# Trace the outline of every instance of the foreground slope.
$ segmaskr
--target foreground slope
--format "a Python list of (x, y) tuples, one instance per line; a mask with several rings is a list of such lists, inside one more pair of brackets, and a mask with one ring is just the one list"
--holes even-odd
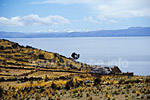
[(132, 99), (149, 100), (150, 98), (150, 76), (124, 76), (117, 74), (109, 75), (105, 75), (95, 76), (89, 73), (94, 66), (88, 65), (83, 63), (77, 62), (56, 53), (44, 51), (28, 46), (25, 47), (13, 42), (7, 40), (1, 39), (0, 42), (0, 100), (61, 100), (90, 100), (120, 100), (120, 98), (123, 100), (134, 100)]

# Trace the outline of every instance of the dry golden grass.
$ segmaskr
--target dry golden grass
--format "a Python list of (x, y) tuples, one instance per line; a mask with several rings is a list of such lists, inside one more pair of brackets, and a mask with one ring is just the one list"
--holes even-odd
[[(37, 81), (28, 81), (23, 83), (11, 82), (0, 82), (0, 86), (1, 86), (6, 89), (8, 89), (7, 94), (8, 95), (3, 97), (6, 99), (13, 98), (15, 97), (11, 97), (11, 95), (15, 95), (15, 92), (11, 92), (13, 89), (14, 87), (20, 95), (19, 98), (31, 98), (32, 96), (35, 98), (39, 97), (39, 98), (43, 99), (47, 99), (49, 98), (54, 99), (59, 97), (62, 100), (78, 100), (76, 99), (81, 100), (89, 99), (96, 100), (120, 100), (121, 97), (123, 99), (121, 100), (126, 100), (126, 99), (130, 100), (137, 99), (137, 98), (141, 100), (147, 99), (150, 94), (150, 77), (140, 76), (135, 76), (131, 77), (125, 76), (103, 76), (100, 78), (98, 78), (102, 81), (95, 86), (94, 84), (88, 85), (80, 82), (83, 82), (89, 80), (95, 83), (95, 77), (90, 76), (92, 75), (80, 74), (73, 74), (61, 72), (44, 72), (38, 71), (40, 72), (36, 72), (32, 75), (28, 77), (30, 77), (38, 75), (48, 75), (55, 75), (55, 77), (68, 75), (72, 77), (72, 82), (73, 82), (74, 86), (71, 87), (70, 90), (63, 89), (65, 88), (64, 86), (71, 80), (66, 80), (58, 79), (60, 80), (55, 80), (43, 81), (45, 80)], [(32, 89), (28, 93), (25, 88), (29, 88), (32, 87)], [(121, 80), (121, 83), (117, 83), (116, 81), (120, 82)], [(81, 84), (78, 86), (79, 82)], [(69, 83), (69, 84), (73, 84), (71, 83)], [(38, 87), (38, 89), (35, 88)], [(124, 83), (127, 82), (129, 83)], [(53, 86), (51, 85), (54, 84)], [(20, 92), (23, 91), (25, 92)]]
[(5, 75), (12, 75), (10, 76), (17, 75), (22, 75), (20, 74), (31, 72), (31, 70), (25, 70), (21, 69), (23, 70), (17, 69), (9, 69), (1, 68), (1, 70), (0, 74)]
[(53, 72), (41, 71), (37, 71), (39, 72), (34, 72), (34, 73), (27, 76), (28, 77), (40, 77), (45, 78), (46, 74), (48, 78), (53, 79), (57, 77), (63, 76), (67, 76), (71, 74), (70, 73), (60, 72)]
[[(31, 99), (32, 97), (36, 99), (56, 99), (56, 98), (64, 100), (76, 99), (83, 100), (110, 100), (120, 100), (120, 98), (124, 100), (129, 99), (127, 100), (140, 99), (150, 99), (150, 77), (142, 76), (138, 76), (128, 77), (130, 76), (105, 75), (97, 78), (92, 76), (93, 75), (85, 73), (90, 71), (92, 66), (82, 63), (78, 63), (72, 60), (54, 53), (44, 51), (29, 47), (28, 48), (20, 46), (14, 43), (9, 41), (0, 39), (0, 46), (4, 46), (4, 50), (3, 47), (0, 52), (0, 64), (1, 68), (0, 73), (0, 77), (2, 81), (0, 83), (0, 91), (3, 90), (1, 100), (20, 99)], [(82, 64), (84, 68), (80, 70)], [(59, 79), (62, 75), (64, 79)], [(8, 67), (15, 68), (13, 69), (8, 69)], [(17, 47), (13, 48), (11, 47), (17, 45)], [(77, 69), (72, 69), (73, 66)], [(32, 78), (34, 80), (28, 80)], [(23, 69), (18, 69), (21, 67)]]

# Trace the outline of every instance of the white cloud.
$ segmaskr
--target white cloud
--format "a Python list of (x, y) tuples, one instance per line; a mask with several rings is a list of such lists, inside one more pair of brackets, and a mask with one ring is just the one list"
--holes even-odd
[(54, 3), (58, 4), (62, 4), (66, 5), (71, 4), (96, 4), (94, 3), (101, 1), (99, 0), (44, 0), (40, 2), (33, 2), (30, 4), (54, 4)]
[(107, 24), (114, 23), (118, 23), (114, 20), (112, 19), (108, 21), (107, 20)]
[(85, 18), (82, 20), (87, 21), (94, 23), (100, 23), (96, 20), (92, 18), (94, 17), (90, 16), (88, 17), (83, 17)]
[(19, 17), (13, 17), (10, 19), (4, 17), (0, 17), (0, 26), (23, 26), (23, 24), (18, 21)]
[(107, 18), (104, 16), (100, 15), (96, 17), (98, 18), (97, 19), (101, 21), (107, 21)]
[(93, 8), (96, 8), (94, 9), (98, 11), (100, 15), (102, 15), (106, 17), (113, 18), (126, 18), (141, 17), (150, 17), (150, 1), (148, 0), (113, 0), (113, 1), (102, 4), (99, 4)]
[(42, 32), (45, 33), (55, 32), (55, 33), (59, 31), (55, 31), (50, 29), (48, 30), (38, 30), (35, 32), (40, 33)]
[(44, 0), (46, 1), (36, 2), (32, 2), (32, 4), (47, 4), (45, 3), (52, 4), (54, 3), (59, 4), (66, 4), (64, 5), (73, 4), (83, 4), (88, 5), (88, 7), (92, 8), (90, 9), (96, 10), (97, 13), (102, 16), (112, 18), (125, 18), (142, 17), (150, 17), (150, 0)]
[(102, 16), (97, 16), (95, 19), (91, 16), (87, 17), (84, 17), (83, 21), (94, 23), (100, 24), (104, 23), (109, 24), (113, 23), (117, 23), (115, 20), (111, 19), (107, 19), (106, 17)]
[(69, 24), (70, 22), (69, 20), (61, 16), (56, 16), (58, 15), (53, 16), (49, 16), (41, 18), (37, 15), (31, 14), (31, 15), (20, 17), (13, 17), (9, 19), (4, 17), (0, 17), (0, 26), (43, 26), (54, 25)]
[(88, 32), (92, 30), (79, 29), (64, 29), (63, 32), (70, 32), (68, 33), (75, 32)]

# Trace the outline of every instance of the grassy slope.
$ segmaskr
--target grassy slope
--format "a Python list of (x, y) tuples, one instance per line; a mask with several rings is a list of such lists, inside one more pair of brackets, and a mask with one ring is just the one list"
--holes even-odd
[[(59, 100), (87, 100), (120, 100), (120, 98), (123, 100), (134, 100), (132, 99), (149, 100), (150, 98), (150, 76), (136, 76), (130, 77), (132, 76), (107, 75), (104, 75), (100, 77), (94, 77), (90, 74), (86, 73), (80, 73), (88, 71), (92, 66), (78, 62), (73, 61), (70, 59), (55, 53), (39, 50), (35, 48), (29, 47), (23, 47), (16, 43), (5, 40), (0, 40), (0, 96), (0, 100), (18, 100), (22, 99), (27, 100), (25, 99), (31, 100), (35, 99), (48, 100), (54, 99)], [(35, 78), (40, 78), (43, 80), (28, 80), (34, 77)], [(59, 72), (60, 70), (65, 71), (71, 71), (71, 73), (63, 72)], [(84, 71), (78, 71), (83, 67)], [(57, 73), (53, 71), (59, 70)], [(29, 79), (25, 82), (24, 79)], [(79, 73), (72, 73), (74, 72), (81, 72)], [(67, 90), (69, 86), (70, 90)]]
[(9, 68), (37, 68), (35, 69), (39, 68), (50, 69), (72, 71), (81, 71), (79, 70), (86, 71), (90, 71), (90, 69), (92, 66), (82, 63), (74, 61), (73, 60), (63, 56), (56, 53), (49, 52), (41, 50), (28, 46), (25, 47), (20, 45), (17, 43), (12, 42), (8, 40), (0, 39), (0, 67)]

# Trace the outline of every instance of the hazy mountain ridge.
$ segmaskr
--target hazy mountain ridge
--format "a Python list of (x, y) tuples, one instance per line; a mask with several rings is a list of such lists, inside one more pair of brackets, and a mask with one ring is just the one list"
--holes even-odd
[(20, 32), (0, 32), (0, 38), (40, 38), (55, 37), (123, 37), (138, 36), (150, 36), (150, 27), (131, 27), (127, 29), (110, 30), (103, 30), (97, 31), (81, 32), (53, 32), (41, 33), (43, 32), (39, 33), (32, 33), (28, 34)]

